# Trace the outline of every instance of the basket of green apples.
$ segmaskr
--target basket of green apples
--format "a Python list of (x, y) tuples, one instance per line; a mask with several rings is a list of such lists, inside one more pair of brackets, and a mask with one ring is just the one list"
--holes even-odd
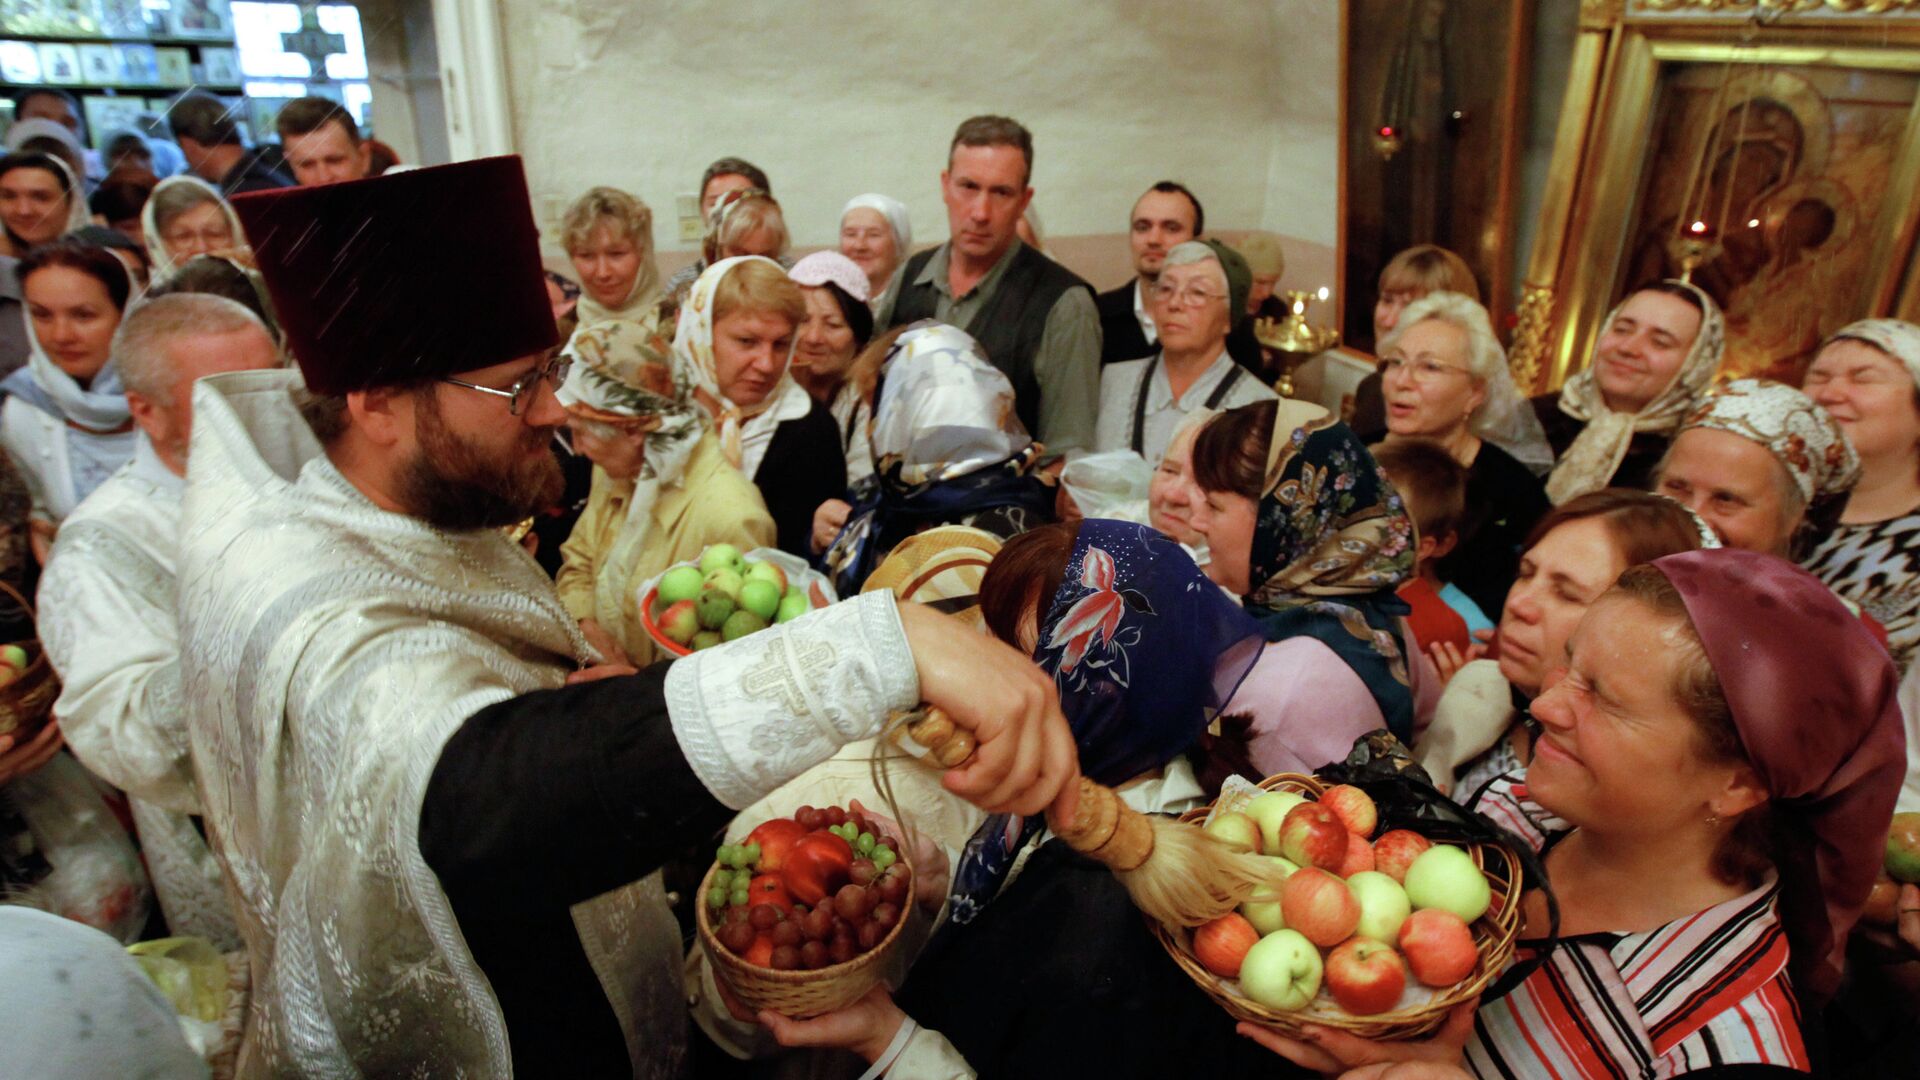
[(698, 559), (678, 564), (640, 587), (641, 624), (660, 649), (673, 656), (682, 656), (791, 620), (838, 599), (829, 579), (786, 552), (762, 547), (743, 553), (734, 545), (721, 543), (708, 546)]

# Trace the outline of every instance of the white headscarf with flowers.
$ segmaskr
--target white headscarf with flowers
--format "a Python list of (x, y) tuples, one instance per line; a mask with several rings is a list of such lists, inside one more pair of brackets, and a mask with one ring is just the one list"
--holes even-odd
[(774, 386), (758, 404), (744, 408), (724, 396), (719, 385), (714, 347), (714, 298), (719, 285), (737, 265), (757, 259), (787, 274), (778, 263), (759, 255), (726, 258), (707, 268), (693, 283), (681, 308), (671, 350), (675, 367), (692, 385), (696, 399), (714, 416), (722, 450), (728, 461), (751, 479), (755, 474), (780, 423), (806, 416), (812, 407), (812, 398), (790, 376), (791, 348), (782, 362), (782, 369)]
[(1855, 322), (1844, 327), (1831, 336), (1822, 346), (1841, 340), (1853, 340), (1869, 345), (1901, 363), (1906, 369), (1916, 385), (1920, 385), (1920, 326), (1904, 320), (1889, 318), (1874, 318)]
[(1736, 434), (1767, 449), (1791, 477), (1805, 502), (1850, 491), (1859, 480), (1862, 464), (1833, 416), (1804, 393), (1781, 382), (1745, 377), (1717, 387), (1682, 426), (1681, 433), (1699, 427)]
[(886, 476), (897, 464), (899, 481), (908, 486), (957, 478), (1005, 461), (1029, 447), (1033, 441), (1017, 416), (1013, 389), (1005, 374), (987, 360), (976, 341), (964, 331), (946, 324), (923, 320), (898, 338), (886, 362), (873, 422), (872, 449), (876, 472)]

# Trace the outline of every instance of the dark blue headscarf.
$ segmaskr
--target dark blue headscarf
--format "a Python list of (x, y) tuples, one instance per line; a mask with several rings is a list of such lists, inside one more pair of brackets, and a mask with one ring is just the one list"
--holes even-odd
[(1278, 412), (1249, 557), (1251, 591), (1245, 598), (1246, 608), (1263, 624), (1269, 642), (1304, 636), (1326, 644), (1361, 677), (1380, 709), (1389, 729), (1404, 742), (1412, 742), (1413, 704), (1400, 619), (1411, 610), (1394, 591), (1414, 573), (1414, 527), (1403, 501), (1362, 442), (1346, 426), (1318, 409), (1303, 418), (1304, 407), (1288, 402)]
[[(1089, 520), (1082, 523), (1060, 587), (1040, 620), (1035, 661), (1052, 676), (1078, 748), (1082, 773), (1099, 783), (1118, 784), (1164, 764), (1194, 744), (1217, 711), (1227, 703), (1265, 647), (1260, 625), (1206, 578), (1178, 544), (1147, 526), (1119, 521)], [(964, 924), (997, 893), (1020, 849), (1045, 821), (995, 814), (970, 839), (955, 870), (951, 919)]]

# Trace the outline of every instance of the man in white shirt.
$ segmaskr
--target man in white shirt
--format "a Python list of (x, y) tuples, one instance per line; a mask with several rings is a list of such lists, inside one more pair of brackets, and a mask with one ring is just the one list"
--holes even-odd
[(175, 612), (177, 547), (194, 382), (205, 375), (277, 366), (279, 352), (259, 319), (233, 300), (199, 293), (157, 297), (136, 307), (117, 330), (113, 353), (125, 383), (133, 418), (142, 430), (132, 460), (77, 507), (62, 526), (40, 587), (42, 638), (64, 687), (55, 708), (71, 751), (90, 771), (126, 792), (162, 908), (173, 933), (204, 937), (225, 950), (239, 947), (240, 938), (215, 859), (192, 819), (203, 812), (192, 768), (180, 671), (179, 631)]
[(1106, 365), (1102, 370), (1100, 405), (1095, 441), (1096, 451), (1132, 449), (1152, 465), (1159, 461), (1181, 420), (1196, 408), (1228, 409), (1276, 397), (1273, 391), (1227, 355), (1227, 337), (1243, 313), (1251, 277), (1244, 258), (1225, 245), (1213, 240), (1183, 242), (1168, 252), (1149, 298), (1150, 312), (1159, 331), (1161, 350), (1151, 357)]
[(1103, 347), (1101, 361), (1103, 365), (1145, 357), (1153, 351), (1159, 340), (1148, 299), (1169, 251), (1178, 244), (1198, 238), (1204, 229), (1204, 211), (1199, 201), (1187, 187), (1168, 179), (1155, 184), (1136, 201), (1129, 218), (1129, 241), (1135, 278), (1096, 299), (1101, 319)]

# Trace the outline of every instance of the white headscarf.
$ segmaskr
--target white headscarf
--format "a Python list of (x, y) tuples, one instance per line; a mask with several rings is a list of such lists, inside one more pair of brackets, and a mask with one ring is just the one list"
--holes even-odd
[(714, 298), (720, 283), (739, 264), (754, 260), (768, 263), (784, 276), (787, 272), (776, 262), (761, 256), (738, 256), (720, 260), (702, 272), (690, 288), (680, 310), (672, 350), (675, 367), (689, 380), (699, 401), (714, 416), (723, 453), (729, 462), (750, 478), (754, 476), (778, 425), (805, 416), (812, 407), (812, 399), (790, 375), (791, 350), (773, 387), (759, 404), (745, 408), (725, 397), (719, 386), (713, 340)]
[(897, 462), (900, 482), (912, 485), (961, 477), (1007, 460), (1033, 444), (1017, 415), (1013, 389), (1005, 374), (987, 360), (976, 341), (959, 328), (929, 320), (918, 323), (897, 339), (883, 370), (881, 390), (874, 410), (872, 448), (876, 473), (887, 474)]
[[(1725, 346), (1725, 322), (1717, 303), (1698, 287), (1671, 279), (1665, 284), (1683, 287), (1695, 296), (1702, 310), (1700, 326), (1690, 349), (1668, 386), (1638, 413), (1617, 413), (1606, 406), (1591, 363), (1565, 383), (1558, 402), (1561, 412), (1586, 424), (1548, 477), (1547, 494), (1554, 505), (1608, 485), (1628, 451), (1634, 433), (1671, 434), (1693, 412), (1717, 372)], [(1603, 334), (1618, 316), (1630, 296), (1601, 323)]]
[(142, 228), (151, 267), (150, 279), (156, 285), (164, 283), (184, 264), (184, 260), (176, 262), (168, 252), (157, 221), (157, 207), (163, 194), (179, 187), (197, 188), (217, 204), (232, 233), (234, 250), (245, 248), (246, 236), (242, 224), (229, 204), (212, 185), (192, 174), (186, 173), (163, 179), (154, 189), (141, 210)]
[[(27, 367), (34, 387), (21, 393), (33, 404), (95, 434), (115, 433), (129, 422), (130, 411), (115, 360), (111, 357), (83, 390), (74, 378), (54, 363), (37, 337), (29, 305), (23, 303), (20, 308), (29, 348)], [(137, 300), (135, 283), (118, 257), (110, 260), (128, 282), (128, 298), (121, 310), (122, 318)], [(24, 294), (26, 282), (20, 282)]]
[(1903, 364), (1916, 385), (1920, 387), (1920, 326), (1904, 320), (1889, 318), (1874, 318), (1855, 322), (1840, 329), (1823, 343), (1822, 348), (1838, 340), (1854, 340), (1871, 346)]
[(850, 199), (842, 210), (841, 221), (853, 210), (864, 208), (878, 211), (888, 223), (894, 238), (897, 260), (903, 261), (907, 256), (912, 240), (909, 212), (905, 204), (886, 195), (875, 193), (866, 193)]
[[(66, 161), (56, 155), (42, 153), (41, 156), (58, 168), (65, 181), (67, 209), (66, 221), (60, 235), (65, 236), (92, 223), (91, 215), (84, 186)], [(67, 142), (73, 143), (72, 134), (59, 124), (47, 120), (32, 119), (18, 122), (8, 131), (7, 144), (10, 150), (15, 146), (15, 134), (29, 125), (45, 125), (50, 130), (37, 133), (64, 136)], [(19, 137), (24, 141), (32, 134)]]

